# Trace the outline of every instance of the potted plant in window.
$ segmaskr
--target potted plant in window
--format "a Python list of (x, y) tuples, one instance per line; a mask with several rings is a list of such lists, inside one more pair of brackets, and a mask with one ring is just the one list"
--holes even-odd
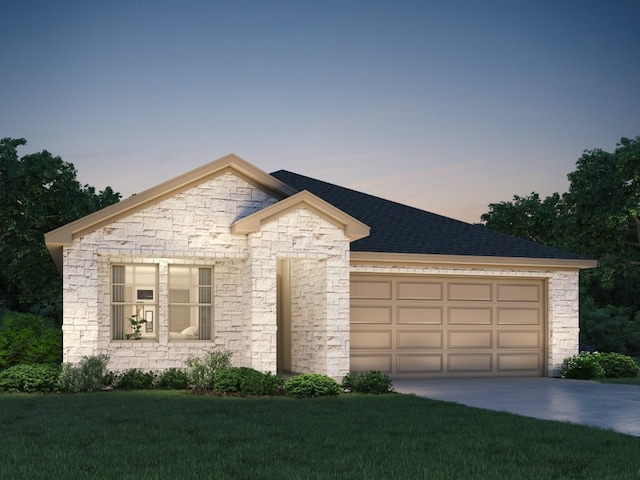
[(143, 325), (147, 323), (147, 319), (143, 318), (138, 319), (138, 315), (132, 315), (129, 319), (130, 324), (133, 331), (133, 333), (124, 334), (127, 340), (139, 340), (142, 338), (141, 331)]

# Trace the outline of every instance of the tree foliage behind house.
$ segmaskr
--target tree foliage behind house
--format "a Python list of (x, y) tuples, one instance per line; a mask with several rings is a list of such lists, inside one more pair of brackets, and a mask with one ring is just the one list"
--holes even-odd
[(44, 150), (40, 152), (19, 157), (17, 148), (26, 145), (26, 139), (2, 138), (0, 142), (0, 306), (15, 311), (35, 311), (55, 317), (60, 304), (61, 290), (61, 279), (47, 250), (44, 241), (44, 233), (119, 201), (121, 195), (108, 187), (97, 193), (94, 187), (80, 184), (76, 178), (75, 166)]
[[(606, 314), (602, 310), (612, 309), (605, 315), (609, 318), (619, 318), (621, 322), (640, 322), (640, 136), (633, 139), (622, 138), (613, 153), (599, 149), (585, 150), (576, 163), (576, 170), (568, 174), (570, 190), (562, 195), (555, 193), (542, 201), (536, 192), (527, 197), (514, 196), (513, 201), (490, 204), (488, 212), (482, 215), (481, 220), (489, 228), (575, 252), (598, 260), (598, 268), (582, 272), (583, 294), (591, 300), (582, 302), (582, 341), (595, 343), (595, 338), (589, 337), (587, 332), (598, 330), (584, 323)], [(629, 313), (620, 318), (619, 307)], [(629, 324), (620, 324), (620, 329), (629, 329)], [(593, 309), (599, 309), (595, 315)]]

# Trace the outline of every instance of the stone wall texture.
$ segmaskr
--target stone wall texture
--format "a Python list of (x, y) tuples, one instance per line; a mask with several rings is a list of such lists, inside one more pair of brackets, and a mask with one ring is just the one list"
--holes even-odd
[[(76, 363), (85, 355), (109, 354), (111, 369), (163, 370), (172, 367), (184, 367), (186, 359), (216, 349), (231, 350), (233, 364), (275, 373), (277, 365), (277, 267), (279, 261), (287, 260), (290, 266), (291, 366), (292, 371), (325, 373), (338, 380), (349, 371), (349, 272), (546, 278), (547, 285), (548, 375), (556, 375), (564, 358), (578, 351), (578, 273), (574, 271), (549, 270), (487, 269), (359, 265), (349, 267), (349, 240), (342, 228), (303, 206), (294, 208), (264, 222), (259, 231), (247, 234), (232, 234), (230, 227), (236, 221), (276, 203), (277, 199), (234, 173), (226, 172), (199, 185), (145, 207), (130, 215), (73, 240), (72, 245), (65, 247), (63, 261), (64, 295), (64, 362)], [(138, 341), (112, 340), (110, 320), (111, 268), (115, 264), (154, 264), (158, 269), (156, 339)], [(171, 264), (211, 266), (214, 272), (213, 332), (211, 341), (173, 341), (169, 338), (167, 270)]]
[[(111, 368), (118, 371), (130, 368), (157, 370), (184, 366), (188, 357), (201, 356), (214, 349), (231, 350), (233, 365), (253, 367), (261, 371), (275, 372), (277, 365), (276, 268), (277, 260), (292, 259), (300, 297), (294, 312), (296, 328), (291, 347), (296, 369), (326, 373), (338, 379), (348, 372), (349, 296), (348, 250), (349, 240), (342, 229), (301, 207), (266, 223), (260, 232), (247, 235), (230, 233), (230, 226), (236, 221), (275, 203), (275, 199), (232, 173), (227, 173), (74, 240), (72, 245), (64, 248), (64, 362), (77, 363), (84, 355), (109, 354)], [(112, 264), (155, 264), (158, 269), (158, 320), (155, 340), (112, 340), (110, 318), (110, 273)], [(214, 273), (213, 337), (211, 341), (173, 341), (169, 338), (167, 270), (171, 264), (213, 266)]]

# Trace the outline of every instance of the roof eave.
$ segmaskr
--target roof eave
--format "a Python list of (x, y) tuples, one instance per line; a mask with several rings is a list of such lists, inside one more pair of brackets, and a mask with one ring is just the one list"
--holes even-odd
[(577, 270), (594, 268), (598, 265), (596, 260), (586, 259), (542, 258), (514, 257), (500, 257), (457, 255), (413, 254), (377, 252), (355, 252), (351, 251), (350, 258), (352, 265), (377, 264), (395, 265), (402, 264), (413, 265), (418, 264), (474, 267), (499, 267), (549, 269)]
[(241, 174), (248, 180), (268, 191), (278, 198), (284, 198), (293, 195), (297, 192), (287, 185), (234, 154), (229, 154), (216, 160), (121, 201), (60, 227), (45, 234), (45, 242), (57, 265), (61, 258), (57, 260), (52, 252), (60, 250), (62, 246), (71, 244), (74, 238), (88, 232), (96, 230), (102, 226), (132, 213), (149, 204), (160, 200), (192, 186), (205, 178), (220, 174), (231, 169)]
[(337, 226), (342, 227), (351, 242), (367, 237), (370, 233), (370, 228), (363, 223), (308, 191), (304, 190), (268, 207), (233, 223), (231, 227), (231, 234), (247, 234), (259, 231), (264, 224), (291, 211), (296, 208), (302, 207), (314, 212)]

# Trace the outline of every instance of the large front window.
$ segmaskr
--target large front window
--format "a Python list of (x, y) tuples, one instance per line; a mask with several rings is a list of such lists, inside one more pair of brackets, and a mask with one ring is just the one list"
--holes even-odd
[(212, 332), (212, 269), (208, 267), (185, 266), (179, 265), (169, 265), (169, 322), (170, 340), (188, 340), (192, 339), (203, 340), (210, 340)]
[[(111, 265), (111, 327), (113, 340), (158, 340), (159, 325), (168, 326), (169, 340), (212, 340), (212, 267), (168, 265), (168, 277), (160, 276), (168, 279), (168, 298), (159, 303), (159, 266), (155, 264)], [(168, 312), (168, 319), (165, 313), (159, 318), (160, 312)]]
[(157, 334), (158, 308), (157, 290), (158, 280), (158, 270), (156, 265), (113, 265), (111, 286), (112, 338), (116, 340), (130, 340), (155, 339)]

